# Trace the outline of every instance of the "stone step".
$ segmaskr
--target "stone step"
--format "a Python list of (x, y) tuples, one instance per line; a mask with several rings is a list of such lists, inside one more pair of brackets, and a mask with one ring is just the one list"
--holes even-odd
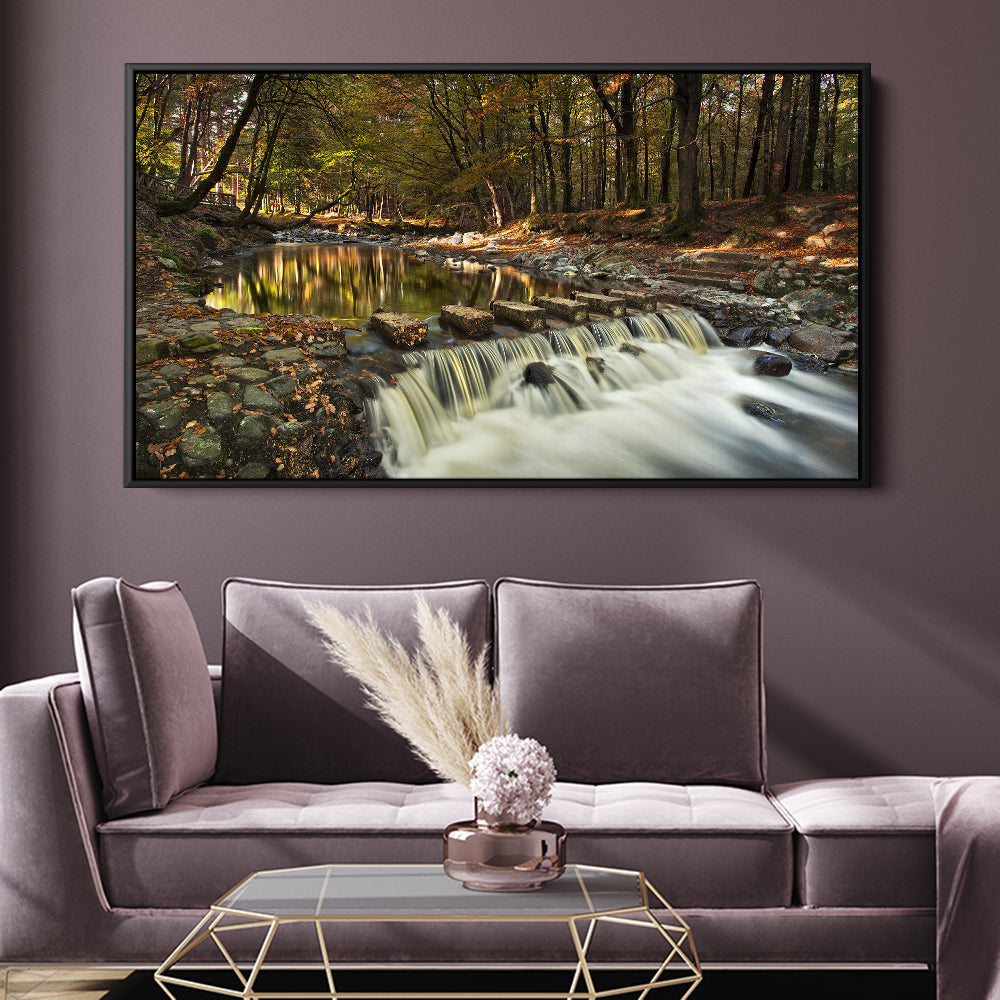
[(702, 272), (679, 273), (675, 272), (667, 272), (660, 275), (661, 279), (687, 284), (723, 288), (730, 290), (730, 281), (739, 280), (739, 276), (718, 277), (707, 276)]
[(656, 296), (652, 293), (630, 289), (617, 289), (610, 287), (602, 288), (603, 293), (609, 297), (624, 299), (628, 307), (644, 311), (655, 311), (657, 304)]
[(580, 292), (573, 292), (574, 300), (583, 304), (588, 311), (614, 318), (623, 317), (626, 312), (626, 299), (601, 294)]
[(760, 256), (759, 252), (753, 251), (702, 251), (698, 253), (698, 259), (703, 260), (713, 260), (719, 262), (726, 262), (741, 263), (757, 261)]
[(379, 310), (370, 315), (369, 325), (380, 333), (394, 346), (402, 348), (415, 347), (425, 345), (427, 338), (427, 325), (425, 321), (412, 315)]
[(566, 298), (547, 296), (534, 296), (531, 301), (533, 305), (541, 307), (545, 312), (573, 323), (584, 323), (588, 317), (588, 310), (585, 304)]
[(743, 269), (749, 269), (733, 266), (732, 262), (718, 261), (700, 257), (698, 258), (689, 258), (673, 265), (672, 266), (699, 271), (706, 271), (722, 273), (737, 273)]
[(441, 311), (442, 322), (454, 326), (467, 336), (473, 339), (492, 335), (494, 326), (494, 317), (492, 313), (470, 307), (458, 305), (443, 305)]
[(670, 273), (687, 277), (700, 278), (711, 278), (729, 281), (741, 277), (739, 272), (724, 270), (695, 269), (682, 266), (676, 266), (666, 269)]
[(513, 324), (528, 330), (544, 330), (547, 324), (545, 310), (540, 307), (521, 302), (493, 300), (490, 304), (490, 309), (496, 319)]

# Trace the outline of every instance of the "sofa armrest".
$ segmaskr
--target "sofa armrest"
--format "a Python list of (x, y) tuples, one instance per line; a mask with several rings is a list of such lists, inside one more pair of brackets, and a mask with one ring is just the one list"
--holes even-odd
[[(87, 919), (86, 914), (111, 910), (100, 879), (94, 826), (103, 818), (100, 781), (90, 740), (77, 674), (65, 674), (17, 683), (0, 691), (0, 840), (0, 959), (17, 957), (34, 935), (49, 935), (60, 914), (74, 913), (72, 924)], [(64, 953), (59, 941), (51, 941), (54, 956)]]

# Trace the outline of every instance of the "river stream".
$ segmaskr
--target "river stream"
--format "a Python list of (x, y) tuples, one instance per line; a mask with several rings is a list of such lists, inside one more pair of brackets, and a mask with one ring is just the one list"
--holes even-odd
[[(754, 374), (752, 352), (726, 347), (705, 319), (683, 308), (572, 327), (554, 320), (547, 332), (523, 335), (501, 328), (497, 337), (481, 343), (461, 343), (436, 320), (444, 303), (487, 308), (492, 299), (528, 300), (533, 294), (566, 295), (574, 285), (524, 274), (509, 266), (419, 263), (398, 248), (360, 244), (277, 244), (241, 258), (223, 274), (223, 286), (208, 299), (209, 306), (251, 313), (311, 313), (357, 328), (347, 343), (354, 354), (386, 347), (361, 329), (376, 307), (429, 318), (429, 350), (399, 354), (407, 366), (366, 405), (369, 421), (390, 477), (422, 480), (503, 479), (698, 480), (855, 479), (858, 471), (858, 399), (856, 379), (836, 373), (824, 375), (795, 370), (780, 378)], [(542, 363), (543, 380), (525, 379), (527, 365)]]

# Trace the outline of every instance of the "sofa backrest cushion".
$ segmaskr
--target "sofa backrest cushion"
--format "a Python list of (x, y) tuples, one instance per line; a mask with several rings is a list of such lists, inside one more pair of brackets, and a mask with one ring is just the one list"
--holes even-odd
[(101, 576), (72, 590), (75, 646), (83, 696), (101, 778), (106, 812), (112, 818), (163, 807), (177, 794), (211, 779), (217, 759), (217, 725), (210, 677), (198, 628), (177, 583), (154, 583), (137, 586), (120, 579)]
[(514, 733), (541, 741), (551, 752), (561, 780), (591, 783), (650, 781), (684, 784), (715, 783), (757, 788), (766, 780), (760, 642), (760, 589), (753, 580), (683, 586), (586, 586), (507, 578), (495, 583), (496, 636), (494, 654), (501, 699)]
[(355, 781), (391, 781), (419, 783), (437, 780), (433, 772), (414, 755), (409, 745), (370, 709), (362, 686), (329, 660), (319, 631), (309, 620), (303, 601), (331, 604), (347, 616), (365, 616), (368, 609), (382, 632), (399, 640), (411, 654), (417, 645), (418, 631), (413, 616), (418, 592), (423, 594), (432, 610), (445, 609), (464, 632), (474, 655), (489, 646), (491, 626), (489, 585), (482, 581), (449, 582), (419, 586), (366, 587), (316, 586), (232, 578), (223, 584), (224, 639), (223, 648), (222, 717), (217, 782), (236, 784), (276, 781), (331, 783)]

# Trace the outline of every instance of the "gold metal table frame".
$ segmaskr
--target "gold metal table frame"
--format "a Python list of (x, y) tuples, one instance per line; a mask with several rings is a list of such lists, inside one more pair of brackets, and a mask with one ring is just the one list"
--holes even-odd
[[(433, 871), (450, 882), (437, 865), (327, 865), (255, 873), (217, 902), (153, 975), (170, 1000), (179, 1000), (171, 989), (172, 985), (244, 1000), (419, 1000), (434, 998), (471, 997), (480, 1000), (526, 1000), (585, 1000), (634, 994), (643, 1000), (653, 991), (670, 986), (687, 987), (675, 1000), (686, 1000), (703, 978), (690, 928), (641, 872), (570, 864), (560, 882), (575, 880), (586, 907), (577, 912), (502, 912), (509, 893), (479, 893), (475, 895), (499, 897), (496, 908), (477, 912), (438, 912), (421, 914), (407, 908), (353, 912), (351, 908), (322, 912), (328, 892), (346, 872), (361, 878), (367, 873), (404, 872), (428, 879)], [(577, 957), (569, 990), (559, 992), (338, 992), (323, 927), (344, 922), (565, 922)], [(587, 956), (599, 925), (606, 922), (651, 930), (662, 935), (667, 955), (649, 978), (633, 985), (597, 990)], [(261, 991), (256, 986), (278, 929), (286, 923), (314, 924), (327, 990), (305, 992)], [(240, 899), (256, 879), (283, 876), (323, 877), (314, 913), (271, 913), (249, 901), (241, 907)], [(210, 938), (235, 977), (232, 989), (183, 977), (177, 963)], [(602, 908), (599, 895), (588, 888), (587, 881), (596, 873), (635, 879), (635, 903)], [(263, 928), (263, 941), (254, 961), (240, 968), (223, 941), (227, 932)], [(657, 905), (662, 917), (655, 915), (651, 904)], [(520, 902), (530, 894), (518, 893)]]

